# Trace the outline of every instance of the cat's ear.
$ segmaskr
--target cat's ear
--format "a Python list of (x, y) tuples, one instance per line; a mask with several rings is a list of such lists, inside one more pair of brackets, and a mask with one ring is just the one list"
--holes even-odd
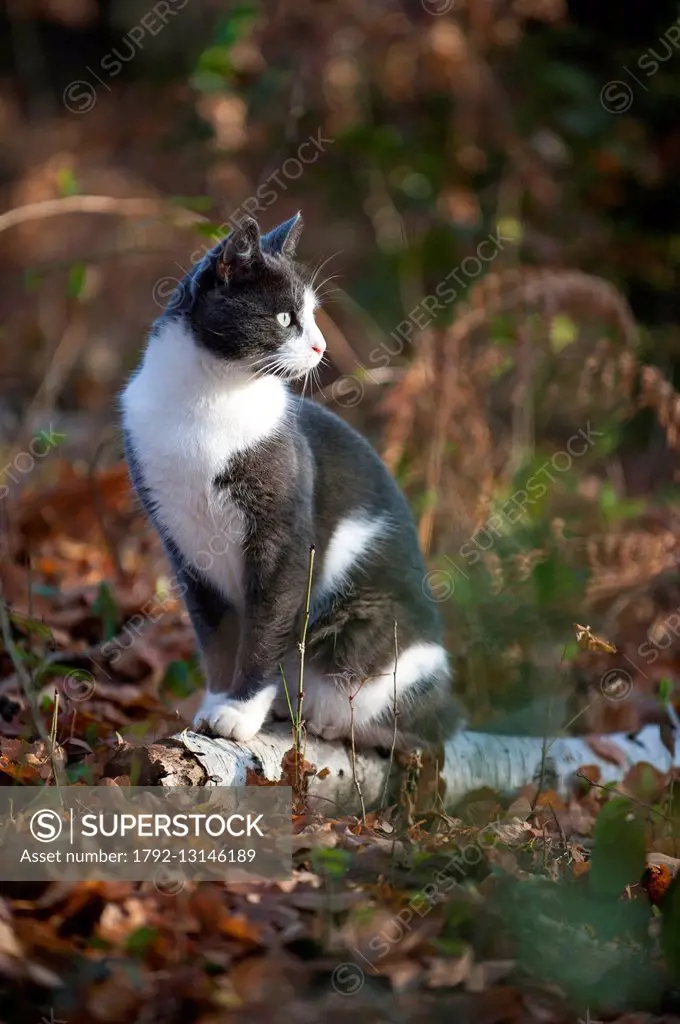
[(284, 222), (262, 237), (262, 247), (266, 252), (276, 255), (282, 255), (288, 258), (293, 258), (303, 225), (301, 213), (299, 211), (294, 216)]
[(230, 234), (224, 242), (218, 256), (216, 267), (216, 272), (219, 279), (224, 282), (228, 281), (237, 272), (250, 270), (254, 264), (262, 259), (261, 239), (258, 225), (254, 218), (246, 217)]

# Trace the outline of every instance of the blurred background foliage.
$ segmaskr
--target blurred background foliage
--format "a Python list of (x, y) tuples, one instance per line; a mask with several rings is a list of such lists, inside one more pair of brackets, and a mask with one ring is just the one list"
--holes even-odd
[[(678, 272), (680, 265), (680, 9), (676, 3), (611, 5), (557, 0), (278, 0), (238, 3), (186, 0), (153, 5), (129, 0), (8, 0), (0, 17), (0, 268), (0, 428), (7, 457), (39, 426), (52, 421), (67, 438), (21, 489), (56, 484), (64, 460), (81, 476), (120, 459), (115, 397), (174, 278), (182, 275), (196, 252), (268, 182), (276, 196), (256, 215), (267, 229), (301, 208), (307, 225), (300, 255), (329, 279), (322, 320), (330, 355), (317, 396), (371, 437), (411, 499), (459, 669), (460, 687), (479, 724), (525, 731), (560, 728), (629, 729), (664, 716), (657, 690), (672, 700), (679, 662), (673, 614), (680, 604), (677, 580)], [(589, 624), (618, 650), (578, 650), (572, 623)], [(512, 516), (507, 506), (548, 464), (553, 478)], [(324, 139), (317, 158), (292, 172), (301, 142)], [(456, 272), (455, 297), (422, 306)], [(112, 197), (106, 212), (87, 212), (84, 196)], [(594, 441), (574, 457), (580, 430)]]

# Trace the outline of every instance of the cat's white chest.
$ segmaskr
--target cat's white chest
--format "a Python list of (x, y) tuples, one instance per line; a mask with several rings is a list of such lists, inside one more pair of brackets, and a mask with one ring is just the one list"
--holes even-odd
[(277, 378), (250, 380), (245, 376), (220, 374), (214, 362), (203, 360), (185, 326), (171, 322), (152, 338), (140, 369), (122, 395), (123, 423), (131, 438), (144, 480), (155, 504), (160, 528), (170, 536), (185, 560), (241, 611), (244, 597), (244, 548), (247, 537), (247, 524), (241, 511), (231, 502), (229, 491), (214, 485), (236, 455), (254, 448), (278, 429), (285, 414), (289, 394)]

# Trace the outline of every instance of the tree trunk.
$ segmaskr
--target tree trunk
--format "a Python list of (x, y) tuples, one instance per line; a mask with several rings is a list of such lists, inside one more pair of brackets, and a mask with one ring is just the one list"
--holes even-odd
[[(562, 737), (547, 741), (534, 737), (518, 737), (470, 732), (460, 733), (446, 743), (444, 764), (437, 767), (440, 780), (445, 784), (444, 802), (450, 808), (471, 791), (486, 786), (499, 793), (509, 793), (544, 776), (544, 787), (566, 792), (578, 768), (596, 764), (600, 771), (599, 783), (619, 782), (632, 765), (645, 761), (663, 773), (680, 764), (680, 740), (676, 739), (674, 760), (662, 742), (658, 726), (646, 726), (635, 738), (619, 733), (600, 738), (621, 751), (621, 764), (597, 755), (585, 737)], [(240, 786), (253, 779), (252, 772), (272, 781), (280, 779), (283, 755), (293, 746), (290, 728), (273, 726), (247, 744), (221, 739), (209, 738), (187, 730), (169, 740), (145, 747), (122, 746), (108, 765), (107, 775), (130, 774), (133, 784), (174, 786), (181, 785), (209, 785)], [(357, 751), (354, 759), (350, 745), (325, 742), (309, 735), (304, 756), (319, 772), (327, 767), (328, 773), (310, 779), (309, 793), (319, 808), (345, 813), (360, 810), (362, 798), (366, 809), (381, 807), (389, 771), (390, 783), (397, 783), (404, 769), (372, 750)]]

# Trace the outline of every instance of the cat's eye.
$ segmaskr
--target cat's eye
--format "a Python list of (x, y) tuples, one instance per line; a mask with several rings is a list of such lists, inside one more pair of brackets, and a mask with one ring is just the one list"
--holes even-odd
[(291, 325), (291, 314), (287, 312), (281, 312), (276, 315), (276, 319), (281, 326), (285, 328)]

